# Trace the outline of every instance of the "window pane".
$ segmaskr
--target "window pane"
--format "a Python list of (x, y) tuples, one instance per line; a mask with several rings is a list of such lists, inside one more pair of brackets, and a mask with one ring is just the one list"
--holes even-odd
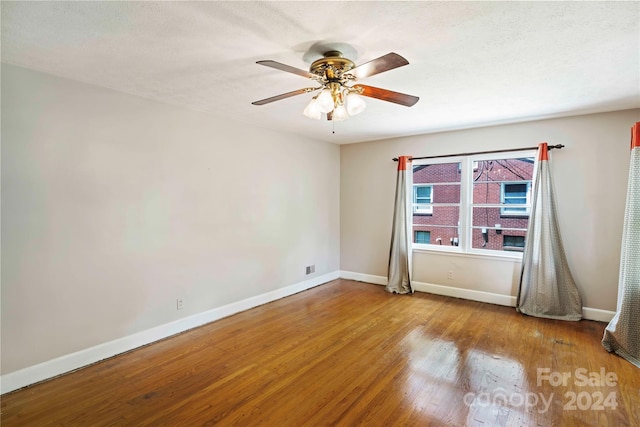
[[(534, 158), (519, 158), (478, 161), (478, 168), (474, 167), (473, 176), (473, 204), (498, 204), (502, 203), (519, 204), (526, 204), (534, 167)], [(513, 208), (519, 210), (524, 208)]]
[(526, 158), (518, 158), (478, 161), (478, 168), (473, 171), (474, 182), (506, 182), (531, 181), (533, 175), (534, 157), (528, 157)]
[[(420, 223), (427, 223), (431, 225), (453, 225), (457, 227), (459, 218), (459, 210), (458, 206), (446, 208), (436, 206), (443, 203), (460, 205), (460, 163), (448, 163), (444, 164), (413, 165), (413, 208), (414, 218), (422, 217), (422, 220), (414, 220)], [(451, 218), (452, 214), (455, 218)]]

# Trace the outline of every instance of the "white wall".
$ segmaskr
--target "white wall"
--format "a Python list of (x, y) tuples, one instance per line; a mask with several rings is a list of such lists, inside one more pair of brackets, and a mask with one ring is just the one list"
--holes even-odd
[[(2, 68), (2, 374), (6, 374), (65, 355), (306, 280), (304, 266), (315, 263), (317, 276), (339, 271), (339, 146), (249, 127), (202, 114), (4, 64)], [(176, 310), (176, 298), (184, 298), (184, 310)]]
[[(588, 115), (401, 138), (341, 146), (341, 270), (375, 278), (387, 275), (388, 256), (397, 163), (390, 160), (401, 155), (425, 156), (535, 146), (540, 142), (566, 145), (564, 149), (551, 151), (550, 157), (560, 228), (569, 264), (582, 296), (585, 307), (615, 312), (622, 228), (628, 175), (630, 126), (640, 119), (640, 109), (617, 112)], [(414, 280), (418, 282), (512, 297), (517, 296), (520, 262), (482, 257), (446, 255), (430, 252), (414, 253)], [(448, 270), (454, 271), (454, 280), (447, 280)]]

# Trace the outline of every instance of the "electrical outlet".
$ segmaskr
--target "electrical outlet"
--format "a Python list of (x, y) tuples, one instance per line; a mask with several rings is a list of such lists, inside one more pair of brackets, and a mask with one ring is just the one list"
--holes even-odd
[(311, 274), (315, 272), (315, 265), (309, 265), (311, 266), (306, 266), (305, 272), (306, 270), (306, 275), (307, 275)]
[(184, 307), (184, 300), (182, 298), (178, 298), (176, 301), (176, 306), (177, 310), (182, 310)]
[(453, 280), (453, 271), (449, 270), (451, 271), (448, 271), (447, 275), (447, 279), (449, 280)]

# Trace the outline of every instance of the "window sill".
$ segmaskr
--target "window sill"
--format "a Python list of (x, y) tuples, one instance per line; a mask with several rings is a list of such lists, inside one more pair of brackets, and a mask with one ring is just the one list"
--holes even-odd
[(445, 247), (441, 248), (412, 247), (412, 253), (422, 253), (434, 255), (439, 255), (454, 256), (466, 258), (471, 258), (489, 260), (495, 260), (512, 262), (517, 263), (522, 263), (522, 252), (508, 253), (501, 253), (496, 251), (489, 253), (485, 251), (481, 252), (463, 252), (457, 247)]

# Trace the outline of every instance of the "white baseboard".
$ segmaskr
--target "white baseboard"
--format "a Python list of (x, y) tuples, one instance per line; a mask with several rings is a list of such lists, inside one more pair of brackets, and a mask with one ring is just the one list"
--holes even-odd
[(0, 378), (0, 392), (3, 394), (83, 367), (185, 331), (258, 306), (273, 301), (292, 295), (339, 278), (341, 273), (336, 271), (243, 300), (196, 314), (162, 325), (108, 342), (3, 375)]
[(599, 309), (586, 307), (583, 307), (583, 318), (589, 320), (599, 321), (604, 322), (609, 322), (612, 320), (616, 313), (613, 311)]
[[(499, 294), (453, 287), (414, 281), (413, 286), (416, 291), (471, 300), (476, 301), (506, 306), (515, 307), (516, 303), (516, 297), (511, 295)], [(359, 281), (380, 285), (386, 285), (387, 281), (387, 277), (346, 271), (340, 271), (340, 278)], [(586, 307), (583, 307), (583, 319), (608, 322), (614, 317), (615, 312), (611, 311)]]
[(481, 302), (506, 306), (515, 307), (516, 303), (516, 297), (508, 295), (459, 288), (420, 282), (412, 282), (415, 290), (421, 292), (425, 292), (439, 295), (465, 299)]
[(381, 285), (387, 285), (387, 277), (366, 274), (347, 271), (340, 271), (340, 278), (345, 279), (364, 282), (369, 283)]

